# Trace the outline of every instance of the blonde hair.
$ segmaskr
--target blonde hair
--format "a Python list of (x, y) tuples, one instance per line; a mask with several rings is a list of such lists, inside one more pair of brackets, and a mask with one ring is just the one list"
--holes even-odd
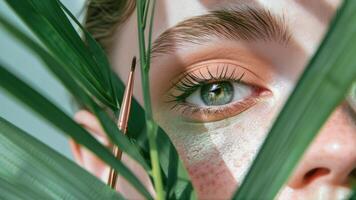
[(122, 24), (131, 14), (134, 10), (136, 5), (135, 0), (88, 0), (88, 4), (84, 24), (85, 27), (102, 46), (106, 51), (109, 48), (110, 40), (120, 24)]

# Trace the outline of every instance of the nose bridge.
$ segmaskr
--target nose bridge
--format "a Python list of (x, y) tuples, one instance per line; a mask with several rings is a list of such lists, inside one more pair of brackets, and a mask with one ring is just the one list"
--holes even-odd
[(303, 157), (289, 181), (288, 185), (295, 188), (307, 186), (313, 182), (327, 182), (338, 185), (342, 185), (348, 182), (348, 179), (351, 173), (356, 167), (356, 128), (355, 119), (352, 119), (351, 110), (344, 104), (342, 104), (334, 111), (322, 128), (315, 139), (309, 147)]

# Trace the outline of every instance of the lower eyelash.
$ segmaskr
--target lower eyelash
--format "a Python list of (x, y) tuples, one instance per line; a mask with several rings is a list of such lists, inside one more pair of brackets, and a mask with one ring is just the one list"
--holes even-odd
[[(232, 72), (228, 72), (228, 66), (225, 64), (220, 64), (220, 66), (218, 66), (215, 74), (210, 70), (208, 66), (207, 65), (206, 69), (208, 73), (208, 77), (205, 77), (202, 73), (200, 69), (199, 69), (197, 73), (195, 72), (186, 73), (183, 78), (176, 83), (173, 83), (173, 89), (177, 91), (181, 92), (181, 94), (177, 95), (171, 93), (168, 95), (169, 99), (167, 102), (176, 102), (177, 104), (180, 102), (185, 102), (185, 99), (196, 90), (203, 85), (209, 83), (221, 81), (241, 82), (242, 79), (245, 73), (242, 73), (239, 77), (237, 74), (235, 68)], [(177, 105), (173, 106), (174, 107)]]
[(188, 116), (188, 118), (198, 121), (204, 121), (206, 122), (211, 121), (215, 121), (229, 117), (237, 115), (246, 110), (257, 103), (260, 99), (257, 95), (252, 98), (250, 98), (240, 102), (235, 102), (221, 106), (201, 107), (194, 105), (182, 102), (181, 103), (177, 103), (172, 109), (173, 109), (180, 112), (184, 116)]
[(194, 105), (182, 102), (183, 103), (177, 103), (170, 109), (178, 110), (176, 111), (181, 111), (182, 114), (184, 114), (188, 112), (192, 114), (199, 112), (204, 112), (204, 114), (210, 114), (218, 112), (218, 109), (214, 109), (210, 107), (201, 107)]

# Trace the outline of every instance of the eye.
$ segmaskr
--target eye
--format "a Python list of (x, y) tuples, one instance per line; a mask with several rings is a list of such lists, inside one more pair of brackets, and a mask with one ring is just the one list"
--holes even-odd
[(170, 99), (169, 102), (173, 102), (172, 110), (176, 111), (185, 119), (189, 121), (202, 122), (207, 122), (216, 121), (237, 115), (255, 105), (264, 96), (269, 93), (269, 90), (257, 85), (261, 85), (261, 80), (254, 74), (243, 67), (233, 64), (227, 64), (215, 63), (197, 67), (183, 74), (174, 84), (169, 95)]
[(208, 83), (201, 86), (194, 92), (186, 98), (186, 102), (195, 105), (204, 107), (205, 106), (217, 106), (224, 105), (228, 104), (232, 102), (241, 101), (248, 98), (253, 92), (253, 88), (244, 84), (238, 82), (228, 81), (222, 81), (220, 82)]

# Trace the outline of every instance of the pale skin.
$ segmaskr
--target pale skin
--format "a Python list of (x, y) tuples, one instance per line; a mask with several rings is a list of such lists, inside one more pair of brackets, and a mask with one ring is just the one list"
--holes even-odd
[[(271, 40), (258, 40), (227, 39), (208, 35), (209, 39), (198, 43), (190, 43), (176, 44), (177, 48), (165, 54), (159, 54), (153, 58), (150, 74), (151, 82), (151, 95), (155, 119), (166, 132), (176, 147), (190, 175), (199, 199), (229, 199), (242, 180), (274, 120), (320, 42), (340, 1), (336, 0), (317, 0), (313, 1), (295, 0), (244, 1), (234, 0), (158, 0), (153, 32), (153, 40), (157, 39), (165, 31), (190, 18), (207, 14), (211, 11), (247, 4), (252, 7), (264, 8), (276, 16), (283, 17), (286, 26), (291, 35), (288, 43), (282, 43)], [(278, 195), (277, 199), (342, 199), (350, 192), (349, 180), (355, 176), (356, 160), (356, 136), (355, 111), (346, 100), (336, 108), (305, 153), (295, 170)], [(166, 103), (169, 94), (180, 94), (172, 84), (181, 81), (187, 72), (209, 79), (209, 73), (216, 77), (222, 68), (232, 77), (240, 78), (242, 74), (241, 83), (230, 82), (234, 89), (234, 98), (226, 104), (215, 107), (224, 108), (221, 112), (208, 113), (187, 111), (183, 113), (181, 109), (171, 109), (175, 102)], [(113, 39), (112, 49), (109, 55), (112, 65), (122, 80), (126, 81), (132, 56), (138, 55), (136, 12), (124, 23)], [(104, 181), (108, 173), (108, 167), (94, 156), (73, 142), (70, 142), (77, 162)], [(93, 115), (86, 111), (79, 111), (74, 118), (107, 146), (108, 141), (100, 126)], [(130, 199), (141, 198), (126, 182), (120, 180), (117, 189)], [(186, 102), (205, 108), (200, 89), (187, 95)], [(152, 187), (142, 170), (124, 155), (124, 160), (140, 177), (152, 192)], [(143, 105), (140, 77), (140, 72), (136, 72), (134, 94), (138, 102)], [(215, 82), (223, 81), (216, 78)], [(257, 95), (255, 90), (257, 85)]]

